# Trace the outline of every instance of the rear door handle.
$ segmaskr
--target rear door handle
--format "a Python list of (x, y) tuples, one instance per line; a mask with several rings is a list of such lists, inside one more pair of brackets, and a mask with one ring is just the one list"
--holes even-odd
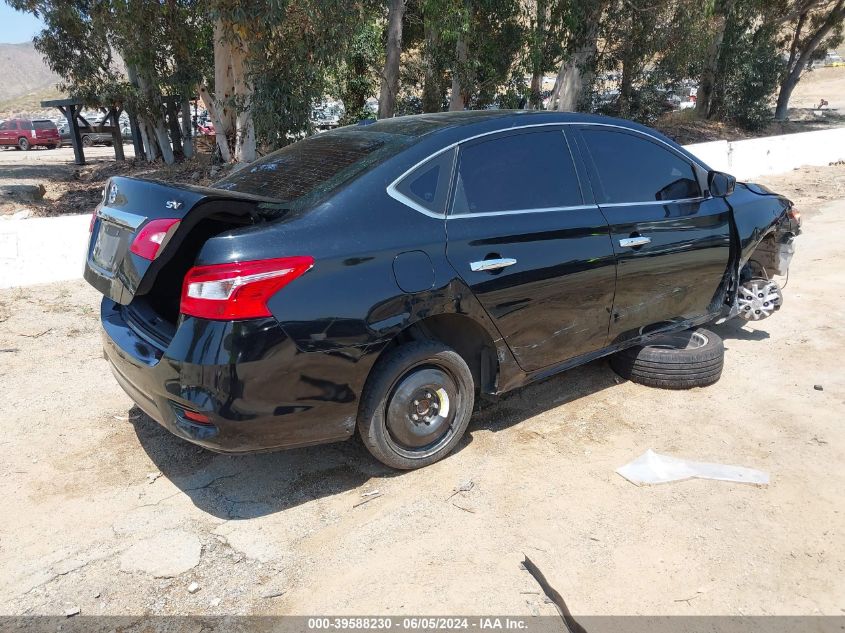
[(651, 238), (643, 236), (635, 236), (637, 237), (632, 237), (620, 239), (619, 243), (621, 247), (630, 248), (634, 248), (646, 245), (651, 243)]
[(517, 260), (512, 258), (498, 258), (494, 259), (487, 259), (469, 263), (470, 267), (473, 272), (492, 271), (508, 267), (517, 263)]

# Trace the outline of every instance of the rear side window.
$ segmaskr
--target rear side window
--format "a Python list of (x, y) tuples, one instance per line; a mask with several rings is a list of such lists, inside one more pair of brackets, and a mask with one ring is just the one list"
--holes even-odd
[(452, 215), (554, 208), (580, 205), (583, 201), (576, 173), (565, 137), (561, 130), (555, 129), (508, 135), (467, 145), (461, 148), (460, 152)]
[(18, 123), (18, 128), (22, 130), (30, 130), (34, 129), (33, 123), (31, 121), (27, 120), (20, 120)]
[(454, 155), (454, 149), (444, 152), (420, 166), (399, 182), (395, 189), (410, 202), (429, 211), (442, 214), (444, 212), (453, 163)]
[(57, 129), (55, 124), (51, 121), (47, 120), (38, 120), (33, 121), (34, 129)]
[(307, 196), (315, 196), (329, 191), (361, 173), (374, 164), (397, 153), (413, 141), (412, 137), (368, 131), (353, 127), (315, 135), (285, 147), (247, 166), (215, 184), (218, 188), (272, 198), (284, 202), (291, 202)]
[(585, 141), (591, 160), (591, 172), (595, 185), (594, 189), (599, 202), (614, 203), (679, 200), (700, 197), (701, 191), (691, 164), (670, 150), (645, 138), (626, 133), (608, 130), (584, 129), (581, 133)]

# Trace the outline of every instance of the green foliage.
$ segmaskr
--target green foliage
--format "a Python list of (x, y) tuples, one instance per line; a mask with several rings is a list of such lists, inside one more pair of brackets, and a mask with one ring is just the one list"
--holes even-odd
[(345, 112), (341, 121), (342, 125), (355, 123), (363, 119), (374, 118), (374, 114), (365, 108), (366, 100), (379, 92), (379, 70), (384, 62), (383, 30), (378, 21), (372, 20), (363, 25), (353, 36), (343, 62), (339, 69), (337, 82), (338, 86), (337, 92), (345, 107)]
[[(784, 75), (784, 56), (794, 44), (800, 48), (824, 21), (833, 0), (801, 0), (812, 5), (802, 29), (796, 29), (799, 12), (791, 0), (460, 0), (407, 0), (403, 23), (403, 47), (397, 115), (447, 109), (449, 84), (456, 79), (468, 108), (540, 106), (539, 83), (543, 75), (556, 69), (583, 44), (585, 33), (599, 34), (596, 90), (603, 98), (592, 101), (603, 111), (651, 123), (665, 110), (667, 93), (695, 82), (704, 70), (704, 58), (719, 24), (725, 23), (712, 100), (712, 114), (754, 129), (769, 121), (770, 101)], [(195, 96), (199, 82), (213, 78), (213, 27), (219, 18), (229, 39), (243, 48), (248, 77), (253, 88), (251, 112), (259, 144), (272, 149), (310, 132), (311, 107), (330, 95), (344, 100), (346, 124), (372, 115), (365, 109), (366, 99), (377, 94), (385, 55), (386, 6), (384, 0), (6, 0), (12, 7), (41, 15), (47, 28), (34, 40), (53, 70), (62, 77), (64, 90), (89, 101), (118, 100), (151, 116), (161, 111), (161, 98), (170, 95)], [(812, 54), (818, 56), (844, 39), (841, 19)], [(123, 63), (141, 78), (140, 89), (127, 81)], [(229, 96), (227, 104), (243, 111), (246, 105)]]
[(729, 21), (726, 29), (719, 62), (718, 78), (711, 111), (719, 118), (734, 122), (750, 130), (756, 130), (766, 126), (773, 118), (770, 101), (777, 88), (785, 67), (778, 41), (780, 23), (772, 21), (760, 24), (753, 6), (738, 6), (735, 19)]
[(312, 107), (326, 95), (339, 68), (345, 63), (348, 46), (372, 10), (372, 3), (367, 0), (299, 0), (295, 1), (277, 0), (217, 0), (216, 15), (222, 16), (246, 44), (246, 65), (253, 87), (252, 113), (258, 142), (269, 149), (286, 145), (311, 129), (310, 116)]
[(93, 105), (102, 100), (122, 100), (127, 93), (131, 98), (133, 92), (125, 81), (120, 64), (110, 44), (110, 32), (107, 27), (111, 16), (110, 4), (91, 0), (68, 0), (64, 1), (36, 0), (6, 0), (16, 9), (31, 12), (41, 17), (45, 24), (45, 29), (34, 38), (35, 49), (42, 53), (51, 69), (62, 78), (59, 89)]

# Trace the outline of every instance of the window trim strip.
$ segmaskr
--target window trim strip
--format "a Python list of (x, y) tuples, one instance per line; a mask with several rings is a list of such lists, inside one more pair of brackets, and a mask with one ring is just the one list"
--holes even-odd
[[(600, 207), (637, 206), (649, 204), (669, 204), (683, 202), (703, 201), (708, 198), (702, 197), (664, 201), (655, 201), (612, 203), (602, 205), (596, 204), (536, 209), (514, 210), (450, 215), (446, 213), (439, 213), (429, 210), (398, 191), (397, 184), (412, 172), (423, 164), (445, 152), (451, 150), (460, 145), (482, 137), (523, 129), (547, 127), (578, 126), (595, 126), (619, 129), (657, 141), (684, 160), (691, 160), (664, 140), (640, 130), (616, 124), (597, 122), (554, 122), (522, 125), (490, 131), (471, 136), (452, 143), (420, 160), (392, 181), (386, 188), (386, 192), (390, 197), (404, 205), (424, 215), (437, 219), (476, 217), (483, 217), (493, 215), (587, 209)], [(704, 166), (696, 160), (691, 161), (703, 171)]]

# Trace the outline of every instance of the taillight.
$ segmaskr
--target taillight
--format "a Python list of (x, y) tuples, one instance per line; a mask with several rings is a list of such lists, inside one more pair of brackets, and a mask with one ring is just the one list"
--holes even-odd
[(130, 247), (131, 252), (143, 258), (151, 261), (155, 259), (163, 243), (178, 227), (180, 220), (171, 218), (154, 219), (146, 224), (138, 233)]
[(315, 260), (308, 256), (288, 257), (246, 262), (198, 266), (189, 270), (184, 279), (180, 308), (180, 312), (186, 315), (215, 320), (239, 320), (272, 316), (266, 303), (272, 295), (311, 268)]
[(793, 220), (799, 223), (800, 225), (800, 222), (801, 214), (799, 210), (794, 207), (791, 207), (788, 212), (787, 215)]
[(92, 213), (90, 222), (89, 227), (89, 233), (93, 233), (94, 226), (97, 218), (97, 212), (95, 208), (95, 211)]

